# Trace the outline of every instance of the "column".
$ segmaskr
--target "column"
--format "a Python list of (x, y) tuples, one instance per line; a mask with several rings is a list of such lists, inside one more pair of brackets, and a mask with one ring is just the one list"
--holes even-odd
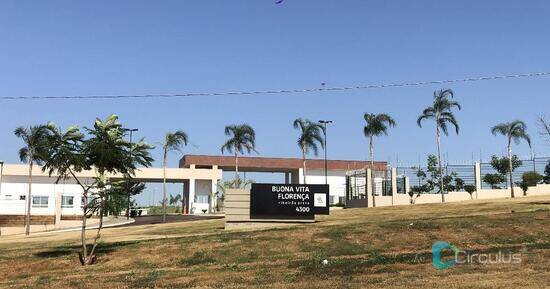
[(290, 172), (284, 172), (285, 180), (285, 184), (290, 184)]
[(474, 165), (475, 184), (476, 192), (476, 199), (478, 199), (478, 193), (481, 189), (481, 176), (480, 163), (478, 162), (477, 161)]
[(55, 221), (54, 223), (57, 228), (60, 225), (62, 212), (62, 197), (61, 192), (57, 191), (55, 194)]
[(394, 204), (394, 198), (396, 197), (397, 193), (397, 172), (396, 168), (391, 168), (391, 177), (392, 195), (392, 207)]
[(216, 179), (212, 179), (211, 182), (211, 188), (210, 207), (210, 213), (214, 213), (216, 208), (217, 202), (217, 181)]
[(404, 188), (405, 194), (409, 195), (408, 194), (410, 191), (410, 180), (408, 176), (405, 176), (404, 179)]
[(189, 189), (188, 193), (189, 199), (188, 201), (189, 205), (189, 212), (190, 214), (194, 214), (195, 213), (194, 210), (193, 205), (194, 207), (195, 191), (195, 179), (189, 179)]
[(372, 176), (372, 172), (371, 168), (367, 168), (366, 170), (365, 185), (365, 190), (367, 202), (367, 207), (369, 207), (372, 202), (373, 201), (369, 201), (369, 198), (372, 198), (373, 188)]

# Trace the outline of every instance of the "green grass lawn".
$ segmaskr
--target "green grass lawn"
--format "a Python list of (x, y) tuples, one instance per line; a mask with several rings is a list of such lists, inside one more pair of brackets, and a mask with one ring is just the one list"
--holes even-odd
[[(53, 235), (36, 235), (29, 238), (17, 237), (0, 237), (0, 287), (17, 288), (352, 288), (548, 288), (550, 281), (550, 197), (530, 197), (513, 200), (484, 201), (362, 209), (340, 210), (319, 218), (318, 223), (287, 228), (256, 231), (229, 232), (223, 231), (223, 220), (198, 221), (181, 224), (167, 224), (105, 229), (98, 264), (86, 268), (80, 267), (77, 257), (78, 232)], [(495, 254), (499, 251), (521, 254), (522, 262), (518, 264), (462, 264), (440, 272), (432, 267), (431, 243), (442, 240), (474, 253), (488, 253)], [(328, 265), (321, 264), (326, 258)]]

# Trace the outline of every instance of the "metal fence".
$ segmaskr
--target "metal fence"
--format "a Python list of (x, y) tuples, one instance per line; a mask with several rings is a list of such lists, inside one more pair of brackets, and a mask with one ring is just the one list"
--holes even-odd
[[(519, 167), (515, 168), (512, 174), (513, 183), (516, 184), (522, 181), (522, 176), (527, 172), (536, 172), (541, 175), (545, 176), (545, 170), (546, 166), (550, 163), (550, 157), (536, 157), (531, 159), (521, 160), (521, 164)], [(492, 188), (491, 184), (486, 183), (483, 179), (487, 174), (499, 174), (499, 172), (494, 169), (490, 163), (480, 163), (481, 188), (484, 189), (490, 189)], [(509, 188), (509, 176), (504, 174), (504, 181), (500, 183), (495, 185), (496, 188)]]
[[(367, 202), (367, 178), (365, 170), (357, 170), (346, 173), (346, 198), (347, 204), (351, 203), (355, 200), (363, 200)], [(391, 169), (388, 170), (378, 170), (372, 171), (373, 182), (369, 182), (372, 184), (372, 191), (375, 196), (392, 196), (392, 190)], [(398, 189), (400, 184), (403, 193), (405, 190), (404, 179), (400, 182), (398, 182)]]

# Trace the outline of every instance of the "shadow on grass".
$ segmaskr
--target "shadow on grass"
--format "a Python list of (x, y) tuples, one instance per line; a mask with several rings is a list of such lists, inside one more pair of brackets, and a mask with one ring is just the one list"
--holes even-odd
[[(69, 256), (77, 253), (81, 251), (81, 246), (76, 245), (74, 246), (61, 246), (50, 250), (38, 252), (34, 254), (35, 257), (42, 258), (56, 258)], [(96, 250), (97, 254), (105, 254), (110, 253), (119, 249), (131, 245), (139, 243), (135, 241), (129, 241), (127, 242), (118, 242), (102, 244), (101, 243), (97, 245)]]

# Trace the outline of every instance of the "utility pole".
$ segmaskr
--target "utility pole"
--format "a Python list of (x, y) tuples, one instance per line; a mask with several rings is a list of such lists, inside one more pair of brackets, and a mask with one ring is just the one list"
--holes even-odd
[[(131, 198), (130, 193), (131, 192), (127, 191), (127, 209), (126, 216), (128, 220), (130, 216), (130, 206)], [(132, 136), (133, 132), (135, 132), (139, 130), (136, 128), (130, 129), (126, 128), (123, 130), (129, 132), (129, 141), (131, 146), (132, 144)], [(128, 190), (129, 189), (128, 182), (126, 182), (126, 186)]]
[(325, 176), (325, 184), (328, 184), (328, 175), (327, 170), (328, 172), (327, 157), (327, 124), (329, 124), (333, 122), (329, 120), (320, 120), (318, 121), (324, 128), (323, 132), (324, 134), (324, 141), (323, 139), (324, 145), (324, 156)]

